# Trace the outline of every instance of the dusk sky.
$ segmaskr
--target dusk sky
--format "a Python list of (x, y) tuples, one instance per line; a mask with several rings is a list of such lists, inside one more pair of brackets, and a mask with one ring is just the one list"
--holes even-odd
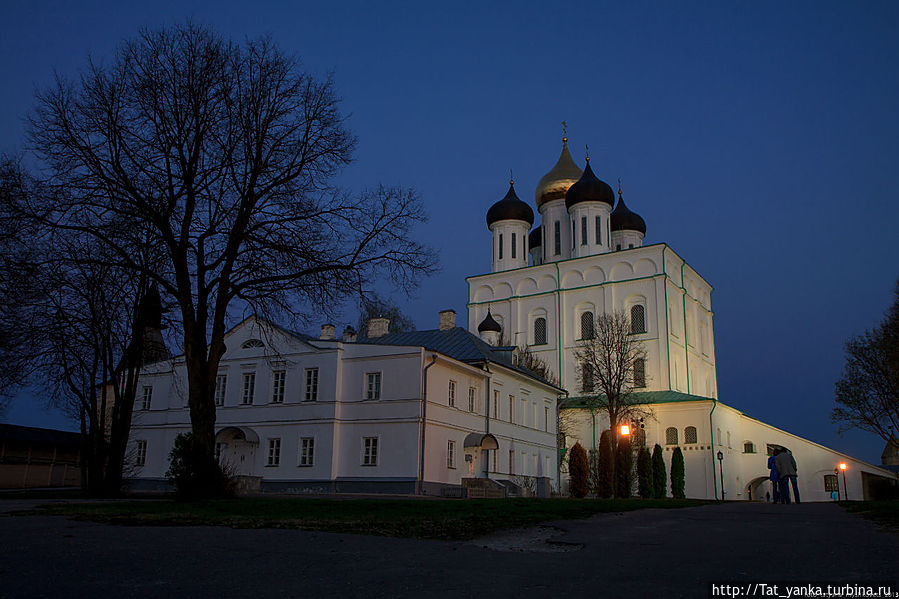
[[(890, 303), (899, 272), (899, 2), (548, 3), (444, 3), (433, 9), (427, 3), (251, 2), (34, 2), (3, 2), (0, 15), (0, 151), (18, 153), (23, 146), (23, 117), (33, 104), (33, 90), (51, 83), (54, 71), (75, 76), (88, 57), (109, 62), (116, 45), (142, 28), (178, 23), (190, 17), (236, 39), (269, 34), (315, 74), (333, 73), (350, 129), (360, 138), (355, 160), (339, 180), (353, 190), (380, 183), (415, 187), (432, 219), (417, 234), (439, 252), (442, 270), (424, 283), (414, 298), (393, 297), (421, 328), (436, 328), (438, 309), (454, 308), (465, 327), (467, 292), (465, 277), (489, 271), (491, 252), (484, 212), (505, 194), (512, 168), (519, 196), (533, 205), (536, 182), (556, 163), (564, 119), (573, 156), (582, 168), (586, 143), (596, 175), (614, 186), (620, 177), (627, 205), (647, 222), (646, 244), (666, 242), (713, 285), (719, 400), (763, 421), (877, 464), (884, 442), (859, 431), (840, 437), (830, 419), (834, 384), (843, 366), (843, 341), (878, 323)], [(72, 429), (75, 425), (23, 393), (5, 416), (9, 423)]]

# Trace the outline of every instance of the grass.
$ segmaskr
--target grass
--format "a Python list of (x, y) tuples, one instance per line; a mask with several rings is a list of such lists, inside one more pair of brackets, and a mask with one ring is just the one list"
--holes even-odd
[(128, 525), (182, 526), (205, 525), (241, 528), (284, 528), (417, 538), (463, 540), (504, 529), (526, 527), (553, 520), (586, 518), (598, 513), (619, 512), (648, 508), (681, 508), (702, 505), (710, 502), (695, 500), (643, 500), (639, 499), (613, 500), (532, 499), (427, 501), (423, 500), (367, 499), (321, 499), (311, 498), (256, 497), (192, 502), (177, 502), (172, 500), (58, 504), (41, 506), (40, 514), (64, 515), (74, 518), (106, 523)]
[(899, 532), (899, 501), (893, 500), (891, 501), (840, 501), (839, 505), (848, 511), (876, 522), (881, 525), (895, 531)]

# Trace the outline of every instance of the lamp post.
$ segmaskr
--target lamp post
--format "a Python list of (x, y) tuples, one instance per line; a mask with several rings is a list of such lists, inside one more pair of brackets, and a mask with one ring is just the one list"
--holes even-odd
[(630, 426), (627, 424), (622, 424), (619, 429), (620, 435), (625, 437), (629, 435), (630, 433)]
[(843, 481), (844, 499), (848, 502), (848, 489), (846, 485), (846, 476), (847, 464), (844, 462), (839, 463), (839, 468), (842, 472), (843, 476)]
[(721, 483), (721, 500), (723, 501), (725, 496), (725, 492), (723, 470), (723, 461), (724, 457), (723, 452), (719, 450), (717, 453), (717, 458), (719, 462), (719, 468)]

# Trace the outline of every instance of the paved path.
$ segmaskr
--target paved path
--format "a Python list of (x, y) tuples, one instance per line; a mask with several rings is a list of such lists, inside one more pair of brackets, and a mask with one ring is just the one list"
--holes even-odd
[(564, 532), (552, 539), (576, 550), (567, 552), (499, 551), (478, 544), (398, 539), (286, 530), (235, 530), (218, 527), (124, 527), (71, 521), (61, 517), (11, 517), (0, 514), (0, 597), (312, 597), (532, 597), (707, 597), (710, 581), (889, 581), (898, 578), (899, 536), (849, 514), (832, 504), (775, 505), (738, 503), (685, 509), (645, 510), (551, 524)]

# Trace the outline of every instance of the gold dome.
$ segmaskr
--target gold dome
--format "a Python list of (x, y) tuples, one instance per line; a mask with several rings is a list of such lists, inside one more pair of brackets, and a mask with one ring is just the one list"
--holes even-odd
[(560, 156), (556, 164), (547, 174), (542, 177), (537, 186), (535, 194), (535, 199), (538, 210), (547, 202), (559, 199), (564, 199), (569, 188), (581, 178), (583, 171), (573, 160), (567, 146), (567, 137), (563, 137), (563, 148)]

